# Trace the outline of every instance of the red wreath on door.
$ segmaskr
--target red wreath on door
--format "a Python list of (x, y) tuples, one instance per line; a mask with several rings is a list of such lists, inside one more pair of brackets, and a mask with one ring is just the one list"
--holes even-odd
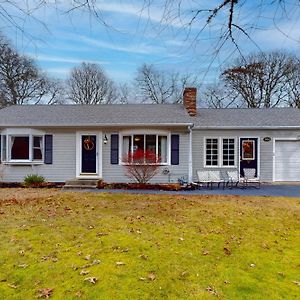
[(90, 151), (94, 149), (95, 145), (93, 140), (89, 137), (85, 139), (83, 143), (84, 149), (88, 151)]

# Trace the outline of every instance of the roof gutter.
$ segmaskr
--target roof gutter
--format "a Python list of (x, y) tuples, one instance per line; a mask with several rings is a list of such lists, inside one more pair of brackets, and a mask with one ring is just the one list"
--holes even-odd
[(195, 126), (194, 129), (197, 130), (211, 129), (213, 130), (224, 129), (228, 129), (232, 130), (237, 129), (253, 129), (257, 130), (270, 129), (300, 129), (300, 126)]
[(22, 128), (26, 127), (31, 128), (62, 128), (60, 127), (68, 128), (89, 127), (96, 127), (100, 128), (109, 127), (153, 127), (161, 126), (166, 127), (186, 127), (195, 125), (192, 123), (151, 123), (119, 123), (115, 124), (107, 123), (101, 123), (99, 124), (76, 124), (62, 125), (54, 124), (56, 125), (35, 124), (34, 125), (28, 124), (24, 125), (20, 124), (10, 124), (0, 125), (0, 128), (14, 127), (18, 128), (22, 127)]

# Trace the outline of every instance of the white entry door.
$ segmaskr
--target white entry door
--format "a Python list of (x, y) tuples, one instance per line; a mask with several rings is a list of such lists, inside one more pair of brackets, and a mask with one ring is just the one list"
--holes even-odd
[(275, 160), (274, 181), (300, 181), (300, 141), (290, 140), (275, 140)]

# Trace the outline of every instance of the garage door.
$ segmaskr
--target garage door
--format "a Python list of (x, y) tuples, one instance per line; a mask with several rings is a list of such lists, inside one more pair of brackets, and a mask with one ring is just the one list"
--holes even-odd
[(276, 141), (275, 144), (275, 181), (300, 181), (300, 141)]

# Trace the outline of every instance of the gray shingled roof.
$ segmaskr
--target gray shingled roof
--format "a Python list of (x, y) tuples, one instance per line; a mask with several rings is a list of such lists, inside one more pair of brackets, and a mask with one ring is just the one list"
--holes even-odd
[(186, 124), (191, 123), (190, 118), (182, 105), (162, 104), (163, 105), (153, 104), (114, 104), (110, 105), (52, 105), (54, 106), (40, 105), (12, 106), (0, 110), (0, 126), (59, 126), (86, 126), (129, 125), (140, 125), (144, 124), (151, 125)]
[(196, 128), (221, 128), (240, 127), (245, 128), (278, 127), (300, 127), (300, 109), (294, 108), (282, 108), (260, 109), (249, 109), (246, 108), (242, 109), (199, 109), (197, 117), (193, 118), (193, 122)]
[(171, 126), (181, 125), (187, 126), (194, 123), (195, 128), (257, 128), (296, 127), (300, 128), (300, 109), (290, 108), (258, 109), (209, 109), (199, 108), (197, 117), (190, 117), (182, 105), (178, 104), (125, 104), (123, 105), (101, 105), (95, 106), (81, 105), (66, 105), (48, 106), (44, 105), (30, 106), (13, 106), (0, 110), (0, 127), (54, 127), (107, 126), (153, 126), (160, 125)]

